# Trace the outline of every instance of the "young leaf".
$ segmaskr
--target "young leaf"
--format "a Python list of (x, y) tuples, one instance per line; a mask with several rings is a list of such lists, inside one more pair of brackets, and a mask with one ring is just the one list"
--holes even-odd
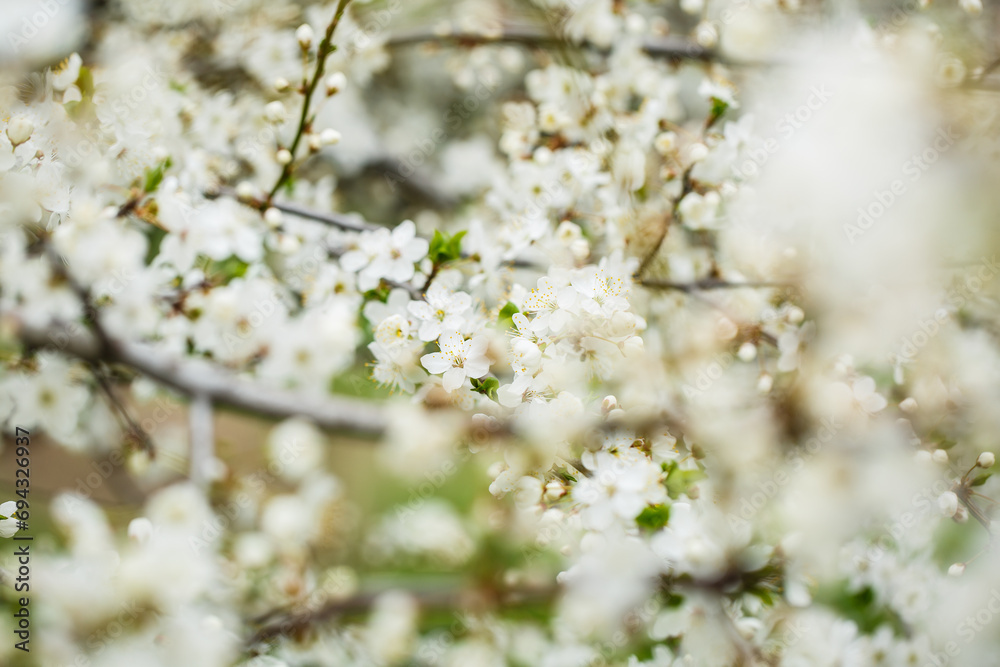
[(657, 504), (655, 505), (647, 506), (635, 519), (637, 525), (642, 528), (649, 531), (656, 531), (666, 526), (669, 520), (670, 512), (670, 505)]

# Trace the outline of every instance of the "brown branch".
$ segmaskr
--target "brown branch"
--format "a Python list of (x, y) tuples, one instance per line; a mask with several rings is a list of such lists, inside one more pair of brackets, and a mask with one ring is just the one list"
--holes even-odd
[(81, 335), (78, 327), (65, 325), (46, 328), (37, 328), (21, 322), (18, 337), (29, 346), (52, 349), (89, 363), (110, 363), (123, 365), (188, 397), (202, 396), (213, 403), (233, 407), (271, 418), (306, 417), (322, 428), (330, 430), (343, 430), (379, 436), (387, 426), (383, 411), (369, 402), (345, 398), (329, 398), (273, 389), (240, 379), (232, 373), (213, 364), (195, 359), (167, 358), (163, 352), (147, 345), (120, 340), (105, 332), (103, 339), (95, 335)]
[(691, 282), (676, 282), (654, 279), (640, 279), (636, 280), (637, 284), (647, 288), (679, 291), (690, 294), (694, 292), (725, 289), (756, 288), (784, 288), (789, 286), (785, 284), (772, 282), (750, 281), (731, 282), (719, 279), (704, 279)]
[[(566, 44), (568, 40), (555, 33), (541, 29), (523, 26), (508, 26), (496, 34), (488, 34), (460, 31), (442, 35), (430, 29), (417, 29), (399, 32), (389, 37), (387, 46), (396, 47), (406, 46), (429, 42), (446, 42), (462, 46), (470, 46), (501, 43), (518, 44), (530, 47), (546, 47)], [(674, 60), (725, 61), (719, 53), (711, 49), (707, 49), (688, 39), (673, 36), (648, 38), (643, 41), (642, 49), (648, 56)], [(597, 46), (584, 40), (579, 46), (602, 53), (609, 53), (610, 49)]]
[(155, 457), (155, 451), (151, 437), (141, 425), (136, 421), (127, 408), (117, 395), (109, 380), (106, 370), (98, 363), (88, 363), (89, 366), (98, 386), (106, 398), (108, 403), (114, 411), (122, 429), (126, 434), (127, 441), (136, 445), (151, 456)]
[[(360, 593), (349, 598), (325, 601), (313, 609), (287, 613), (277, 610), (260, 615), (256, 621), (260, 622), (284, 615), (278, 620), (267, 623), (255, 631), (245, 642), (249, 650), (269, 640), (283, 636), (296, 635), (309, 628), (344, 615), (366, 613), (383, 591)], [(496, 591), (476, 591), (469, 589), (455, 588), (443, 590), (408, 591), (423, 608), (445, 608), (458, 606), (463, 600), (475, 595), (485, 596), (498, 605), (510, 605), (550, 600), (554, 595), (557, 587), (536, 587)]]

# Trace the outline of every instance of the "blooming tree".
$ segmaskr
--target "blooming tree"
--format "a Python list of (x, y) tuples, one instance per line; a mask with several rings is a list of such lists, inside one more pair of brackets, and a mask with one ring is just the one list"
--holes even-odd
[(12, 2), (0, 26), (0, 425), (6, 435), (0, 511), (3, 665), (447, 665), (638, 666), (998, 664), (1000, 571), (992, 567), (995, 434), (1000, 426), (997, 262), (999, 9), (976, 0), (850, 3), (833, 0), (464, 0), (458, 3), (343, 0)]

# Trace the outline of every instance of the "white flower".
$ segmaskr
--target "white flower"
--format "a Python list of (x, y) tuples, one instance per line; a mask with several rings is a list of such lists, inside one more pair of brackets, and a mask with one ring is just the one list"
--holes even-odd
[(995, 455), (990, 452), (982, 452), (977, 459), (977, 466), (985, 469), (990, 468), (995, 464)]
[(557, 287), (556, 283), (549, 277), (543, 277), (538, 280), (537, 287), (532, 289), (524, 304), (524, 310), (536, 313), (531, 323), (531, 328), (538, 333), (546, 330), (557, 333), (563, 330), (571, 320), (571, 314), (568, 309), (574, 306), (578, 298), (577, 292), (572, 287)]
[(14, 517), (17, 510), (17, 505), (16, 501), (8, 501), (0, 504), (0, 537), (7, 538), (13, 537), (18, 532), (18, 520)]
[(423, 380), (426, 376), (423, 370), (416, 365), (418, 350), (408, 345), (398, 345), (390, 348), (380, 345), (376, 340), (367, 346), (375, 358), (376, 362), (372, 370), (372, 378), (383, 385), (398, 388), (404, 392), (411, 393), (416, 390), (416, 383)]
[(375, 340), (378, 344), (384, 348), (392, 348), (405, 343), (409, 341), (410, 331), (410, 325), (408, 320), (403, 315), (395, 314), (386, 318), (377, 326), (374, 334)]
[(703, 195), (693, 192), (685, 196), (679, 204), (678, 209), (683, 222), (688, 227), (694, 229), (713, 229), (717, 223), (717, 211), (721, 200), (719, 194), (713, 190)]
[(421, 357), (421, 363), (431, 374), (443, 374), (442, 385), (446, 391), (451, 392), (460, 387), (469, 378), (480, 378), (489, 371), (490, 363), (488, 358), (485, 354), (488, 342), (484, 336), (477, 336), (467, 341), (458, 331), (442, 335), (439, 340), (440, 352), (428, 354)]
[(876, 386), (874, 379), (868, 376), (864, 376), (859, 378), (852, 383), (852, 390), (855, 401), (859, 404), (861, 408), (870, 414), (878, 412), (885, 408), (887, 404), (886, 399), (875, 391)]
[(431, 341), (436, 339), (445, 331), (458, 331), (464, 329), (465, 319), (463, 315), (471, 306), (471, 298), (468, 294), (461, 292), (452, 293), (443, 284), (435, 282), (425, 295), (425, 301), (414, 301), (409, 303), (408, 310), (420, 323), (418, 331), (418, 335), (421, 341)]
[(60, 91), (64, 91), (76, 82), (79, 77), (80, 69), (82, 65), (82, 60), (78, 53), (74, 52), (57, 66), (52, 71), (52, 85), (55, 90)]
[(127, 534), (129, 539), (139, 544), (146, 544), (154, 534), (154, 528), (152, 523), (147, 518), (139, 517), (131, 521), (127, 528)]
[(358, 272), (358, 287), (363, 291), (375, 289), (383, 278), (397, 282), (406, 282), (413, 278), (415, 271), (414, 264), (426, 256), (429, 246), (428, 240), (416, 237), (415, 224), (407, 219), (392, 230), (384, 229), (362, 232), (358, 240), (358, 247), (343, 254), (340, 263), (345, 270)]
[(950, 518), (955, 516), (959, 508), (959, 501), (957, 496), (953, 491), (948, 491), (941, 494), (938, 498), (938, 505), (943, 515)]

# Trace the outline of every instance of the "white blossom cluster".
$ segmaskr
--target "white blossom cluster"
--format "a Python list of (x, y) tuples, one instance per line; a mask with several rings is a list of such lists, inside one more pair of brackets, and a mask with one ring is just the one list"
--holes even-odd
[[(61, 4), (0, 20), (11, 48), (0, 52), (0, 426), (5, 434), (31, 433), (36, 480), (48, 464), (74, 470), (76, 482), (24, 492), (0, 482), (0, 538), (33, 533), (32, 655), (0, 645), (0, 664), (111, 666), (506, 665), (667, 667), (749, 665), (990, 665), (1000, 643), (1000, 575), (991, 567), (1000, 374), (996, 213), (999, 145), (996, 8), (977, 1), (903, 4), (735, 0), (404, 3), (400, 0), (154, 2), (121, 0), (87, 9)], [(60, 12), (85, 15), (86, 37), (52, 37)], [(0, 554), (0, 581), (18, 566)]]

